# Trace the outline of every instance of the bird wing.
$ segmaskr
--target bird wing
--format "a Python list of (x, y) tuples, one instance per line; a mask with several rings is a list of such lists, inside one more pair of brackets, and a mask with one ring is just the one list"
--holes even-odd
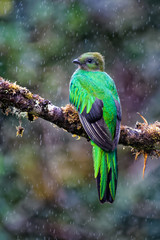
[(70, 93), (69, 98), (71, 103), (76, 107), (77, 111), (81, 114), (84, 110), (86, 107), (86, 112), (89, 113), (91, 109), (92, 105), (96, 99), (93, 92), (93, 90), (88, 86), (92, 84), (88, 82), (90, 81), (90, 79), (84, 76), (83, 77), (78, 75), (77, 77), (73, 76), (70, 83)]
[[(85, 79), (85, 77), (83, 77), (83, 83), (81, 83), (82, 76), (81, 79), (74, 79), (71, 81), (70, 88), (70, 102), (75, 106), (79, 113), (80, 120), (87, 134), (91, 139), (94, 143), (96, 143), (99, 147), (105, 151), (109, 151), (113, 150), (114, 144), (114, 140), (112, 140), (112, 137), (107, 125), (104, 120), (103, 115), (103, 101), (95, 97), (93, 91), (91, 87), (87, 88), (84, 87)], [(88, 84), (89, 79), (88, 78), (86, 84)], [(91, 86), (95, 83), (92, 82), (90, 86)]]
[(101, 148), (105, 151), (108, 151), (112, 150), (113, 146), (113, 142), (111, 134), (103, 118), (103, 103), (101, 99), (96, 98), (95, 102), (94, 102), (90, 111), (87, 115), (86, 110), (85, 108), (81, 115), (79, 115), (81, 122), (86, 132), (93, 142), (95, 143)]

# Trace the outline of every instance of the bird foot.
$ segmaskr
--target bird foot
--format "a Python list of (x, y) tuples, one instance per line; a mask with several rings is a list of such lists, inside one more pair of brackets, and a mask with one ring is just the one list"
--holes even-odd
[(80, 140), (80, 136), (79, 136), (75, 134), (72, 135), (73, 138), (78, 138), (75, 140)]

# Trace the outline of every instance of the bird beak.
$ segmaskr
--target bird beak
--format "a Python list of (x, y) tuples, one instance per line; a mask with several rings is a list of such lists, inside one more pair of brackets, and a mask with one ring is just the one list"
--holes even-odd
[(75, 64), (76, 64), (80, 65), (80, 61), (78, 59), (74, 59), (72, 62)]

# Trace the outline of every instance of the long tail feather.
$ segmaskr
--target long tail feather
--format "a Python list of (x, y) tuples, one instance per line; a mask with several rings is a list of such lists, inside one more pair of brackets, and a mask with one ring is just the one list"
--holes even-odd
[(112, 152), (106, 152), (104, 151), (95, 144), (96, 143), (91, 142), (91, 143), (93, 146), (93, 155), (94, 163), (95, 177), (97, 180), (97, 184), (99, 199), (101, 203), (103, 203), (107, 201), (112, 203), (114, 201), (116, 192), (117, 184), (118, 173), (117, 164), (117, 151), (115, 150)]

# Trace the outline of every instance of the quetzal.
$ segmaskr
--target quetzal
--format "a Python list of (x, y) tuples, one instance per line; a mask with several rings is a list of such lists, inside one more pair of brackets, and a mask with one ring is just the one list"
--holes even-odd
[(72, 62), (78, 65), (78, 69), (72, 75), (70, 83), (70, 103), (74, 105), (78, 111), (80, 120), (87, 134), (91, 140), (94, 164), (94, 175), (97, 180), (97, 185), (100, 203), (103, 203), (107, 201), (112, 203), (114, 201), (116, 192), (118, 175), (117, 158), (117, 145), (119, 140), (121, 116), (121, 107), (119, 98), (114, 81), (112, 79), (104, 70), (104, 58), (99, 52), (88, 52), (83, 54)]

